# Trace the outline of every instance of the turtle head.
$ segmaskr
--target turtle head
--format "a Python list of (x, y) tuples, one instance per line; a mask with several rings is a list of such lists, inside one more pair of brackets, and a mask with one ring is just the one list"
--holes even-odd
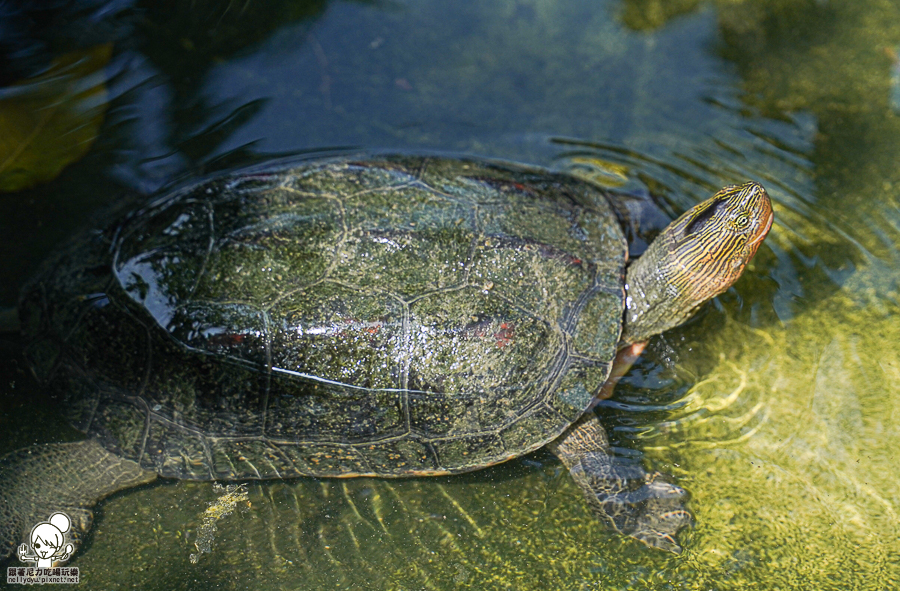
[(626, 308), (622, 340), (623, 344), (640, 342), (686, 321), (701, 304), (723, 292), (738, 279), (770, 229), (773, 221), (772, 205), (764, 188), (754, 181), (745, 184), (725, 187), (709, 199), (695, 206), (665, 228), (642, 256), (629, 266), (626, 278)]

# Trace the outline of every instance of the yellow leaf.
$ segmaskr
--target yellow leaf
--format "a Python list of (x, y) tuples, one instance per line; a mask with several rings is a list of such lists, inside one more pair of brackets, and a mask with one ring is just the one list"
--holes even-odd
[(608, 188), (615, 188), (624, 185), (628, 179), (628, 170), (626, 166), (602, 159), (598, 157), (571, 157), (569, 161), (567, 172), (582, 179), (590, 181), (600, 186)]
[(106, 79), (103, 68), (111, 57), (111, 45), (105, 44), (85, 50), (68, 53), (55, 60), (47, 72), (0, 90), (0, 192), (18, 191), (52, 180), (68, 165), (84, 156), (96, 138), (107, 107)]

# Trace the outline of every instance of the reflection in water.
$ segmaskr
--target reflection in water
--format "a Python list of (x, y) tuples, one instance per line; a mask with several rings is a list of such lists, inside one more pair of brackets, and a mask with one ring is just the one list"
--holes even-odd
[[(897, 162), (900, 123), (890, 106), (892, 61), (884, 52), (900, 41), (900, 5), (886, 0), (827, 2), (800, 0), (569, 3), (513, 0), (448, 11), (439, 2), (307, 5), (303, 14), (229, 2), (227, 14), (151, 7), (134, 40), (118, 45), (117, 107), (95, 154), (45, 190), (0, 203), (0, 215), (17, 233), (0, 246), (3, 303), (10, 306), (29, 269), (22, 261), (47, 253), (79, 217), (113, 195), (107, 166), (120, 166), (130, 186), (162, 184), (187, 167), (221, 167), (268, 152), (289, 152), (335, 145), (452, 150), (579, 169), (598, 159), (614, 167), (599, 177), (632, 190), (658, 194), (671, 215), (684, 210), (723, 184), (753, 179), (764, 183), (776, 204), (776, 225), (745, 277), (687, 326), (658, 339), (602, 410), (619, 453), (637, 455), (690, 489), (697, 522), (681, 558), (653, 555), (608, 534), (589, 518), (577, 490), (546, 454), (463, 478), (398, 481), (291, 481), (248, 485), (252, 509), (222, 522), (215, 553), (190, 566), (198, 514), (215, 495), (211, 484), (171, 483), (118, 496), (104, 504), (89, 547), (74, 560), (91, 588), (136, 584), (146, 588), (393, 588), (882, 589), (900, 586), (897, 561), (900, 477), (893, 454), (900, 445), (900, 326), (894, 320), (900, 300), (900, 181)], [(11, 413), (0, 424), (15, 440), (32, 442), (38, 434), (20, 429), (33, 416), (22, 373), (5, 347), (4, 367), (13, 367), (16, 389), (2, 383)], [(243, 23), (259, 23), (246, 38), (209, 35), (219, 21), (239, 32)], [(328, 100), (322, 95), (323, 63), (330, 81)]]

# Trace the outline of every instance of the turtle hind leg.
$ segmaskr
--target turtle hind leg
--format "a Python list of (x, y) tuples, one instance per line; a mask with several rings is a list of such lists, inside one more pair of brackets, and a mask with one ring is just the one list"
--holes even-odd
[(616, 531), (636, 539), (648, 546), (680, 554), (682, 549), (675, 538), (679, 530), (691, 524), (693, 519), (682, 503), (688, 498), (685, 490), (666, 481), (660, 473), (647, 473), (639, 463), (631, 459), (614, 456), (611, 452), (606, 434), (595, 415), (589, 412), (549, 446), (569, 470), (570, 474), (583, 491), (590, 506), (600, 519), (613, 527)]
[(20, 544), (27, 543), (32, 528), (39, 523), (47, 521), (53, 513), (64, 512), (72, 522), (68, 536), (76, 547), (90, 528), (93, 516), (91, 509), (98, 501), (116, 491), (150, 482), (156, 477), (155, 473), (144, 470), (135, 462), (112, 454), (93, 440), (71, 443), (38, 445), (14, 451), (0, 458), (0, 561), (15, 553)]

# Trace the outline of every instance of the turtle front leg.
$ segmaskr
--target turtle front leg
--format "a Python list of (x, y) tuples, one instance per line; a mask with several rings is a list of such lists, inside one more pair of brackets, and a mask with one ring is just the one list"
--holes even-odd
[(569, 470), (571, 475), (581, 488), (591, 507), (598, 517), (619, 532), (636, 539), (649, 546), (680, 554), (681, 548), (676, 539), (677, 532), (692, 522), (692, 515), (682, 506), (687, 494), (685, 490), (666, 481), (659, 472), (647, 473), (637, 461), (612, 455), (605, 431), (594, 414), (589, 411), (549, 446)]

